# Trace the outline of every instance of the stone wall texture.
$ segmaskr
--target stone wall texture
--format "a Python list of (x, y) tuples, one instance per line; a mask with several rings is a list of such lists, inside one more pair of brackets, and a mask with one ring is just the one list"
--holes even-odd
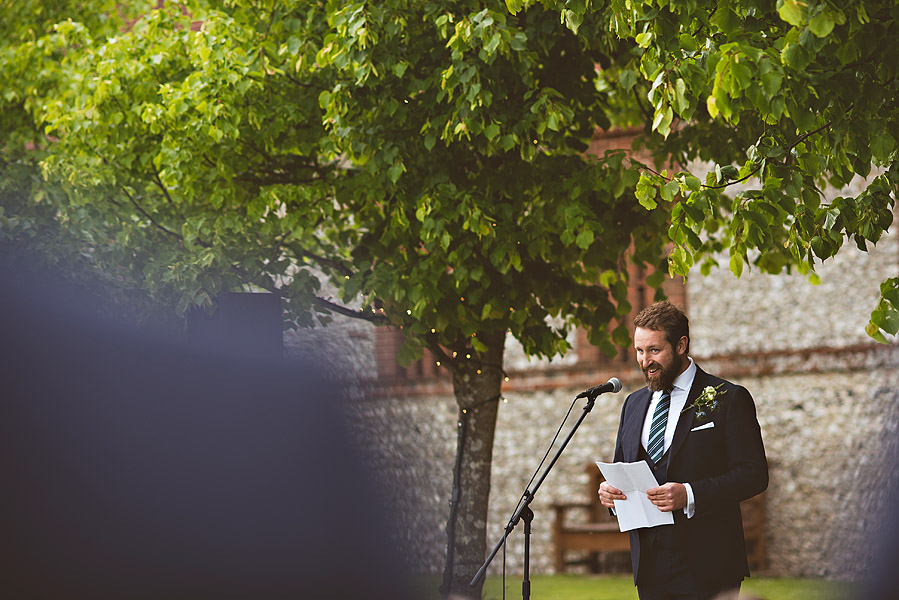
[[(686, 310), (691, 319), (692, 353), (700, 367), (748, 387), (755, 399), (770, 464), (770, 485), (767, 493), (766, 540), (770, 574), (851, 579), (860, 577), (877, 550), (878, 532), (888, 503), (885, 484), (896, 478), (891, 464), (899, 454), (899, 344), (877, 345), (864, 334), (864, 326), (877, 298), (879, 281), (899, 274), (899, 239), (892, 233), (866, 254), (850, 249), (820, 267), (821, 285), (813, 286), (800, 275), (766, 276), (751, 272), (737, 280), (724, 268), (704, 277), (693, 275), (686, 283)], [(365, 399), (353, 405), (350, 416), (361, 448), (386, 498), (393, 522), (392, 538), (403, 548), (409, 570), (434, 574), (443, 570), (458, 416), (448, 381), (434, 378), (384, 386), (372, 384)], [(487, 547), (494, 545), (521, 495), (535, 473), (576, 393), (606, 380), (608, 374), (577, 370), (569, 361), (530, 365), (515, 355), (499, 413), (494, 453)], [(531, 573), (553, 572), (552, 503), (588, 501), (586, 464), (612, 458), (620, 410), (626, 394), (643, 385), (636, 364), (619, 364), (613, 373), (626, 384), (621, 394), (604, 394), (536, 495), (531, 546)], [(338, 356), (339, 368), (363, 383), (375, 370), (366, 353), (371, 351), (371, 328), (346, 326), (351, 338), (329, 337), (326, 353)], [(516, 529), (505, 552), (506, 572), (520, 573), (522, 566), (522, 533)], [(561, 432), (562, 439), (581, 412), (583, 400), (576, 402)], [(491, 566), (494, 574), (502, 569), (502, 553)]]

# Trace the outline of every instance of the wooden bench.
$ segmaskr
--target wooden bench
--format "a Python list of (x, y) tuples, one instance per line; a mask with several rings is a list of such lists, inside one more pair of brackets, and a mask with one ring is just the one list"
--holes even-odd
[[(597, 492), (603, 478), (596, 464), (589, 464), (587, 468), (589, 502), (552, 504), (555, 514), (553, 528), (555, 568), (557, 573), (562, 573), (571, 565), (586, 564), (592, 572), (599, 572), (599, 554), (610, 552), (629, 552), (629, 535), (619, 531), (617, 520), (600, 503)], [(766, 569), (765, 539), (764, 532), (765, 493), (741, 502), (743, 526), (750, 569), (754, 572)], [(570, 510), (578, 510), (587, 515), (587, 522), (572, 523), (568, 515)], [(586, 552), (585, 558), (571, 560), (566, 553), (580, 550), (582, 555)]]

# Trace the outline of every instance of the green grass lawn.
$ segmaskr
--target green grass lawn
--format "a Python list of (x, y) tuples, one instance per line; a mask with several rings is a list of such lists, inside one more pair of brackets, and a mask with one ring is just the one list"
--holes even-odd
[[(597, 575), (533, 575), (531, 579), (531, 599), (536, 600), (637, 600), (638, 596), (630, 575), (601, 576)], [(846, 600), (852, 598), (852, 584), (810, 579), (752, 577), (743, 584), (741, 595), (769, 600)], [(441, 580), (440, 575), (419, 577), (415, 582), (420, 600), (440, 600), (439, 587)], [(489, 576), (484, 589), (483, 600), (499, 600), (503, 598), (501, 577)], [(506, 599), (522, 599), (521, 575), (506, 577)]]

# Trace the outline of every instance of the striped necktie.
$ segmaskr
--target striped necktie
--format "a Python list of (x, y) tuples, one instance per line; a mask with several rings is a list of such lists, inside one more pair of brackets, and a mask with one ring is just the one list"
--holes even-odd
[(664, 390), (655, 408), (651, 424), (647, 452), (654, 463), (658, 463), (664, 453), (664, 442), (665, 432), (667, 425), (670, 402), (670, 391)]

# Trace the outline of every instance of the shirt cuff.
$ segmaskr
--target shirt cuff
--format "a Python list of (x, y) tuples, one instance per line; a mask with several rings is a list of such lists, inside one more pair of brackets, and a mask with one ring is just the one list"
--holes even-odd
[(688, 519), (693, 517), (695, 514), (695, 499), (691, 485), (688, 483), (683, 483), (686, 489), (687, 495), (687, 504), (683, 510), (685, 515)]

